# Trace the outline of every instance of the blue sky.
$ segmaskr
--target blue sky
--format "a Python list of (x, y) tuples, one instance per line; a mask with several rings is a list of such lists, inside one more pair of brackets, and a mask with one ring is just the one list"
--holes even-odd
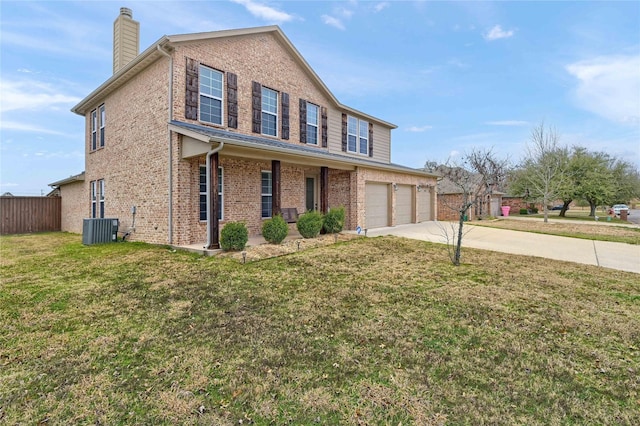
[(241, 0), (223, 1), (54, 1), (38, 2), (1, 0), (0, 5), (0, 194), (8, 191), (16, 195), (37, 195), (50, 190), (47, 184), (84, 171), (83, 118), (70, 112), (70, 108), (112, 75), (112, 27), (121, 7), (129, 7), (141, 25), (141, 52), (164, 35), (278, 24), (340, 102), (398, 125), (392, 133), (392, 162), (421, 168), (427, 160), (441, 162), (476, 148), (493, 148), (496, 153), (518, 163), (533, 127), (543, 122), (558, 129), (562, 145), (580, 145), (630, 161), (640, 167), (640, 2), (556, 2), (300, 1)]

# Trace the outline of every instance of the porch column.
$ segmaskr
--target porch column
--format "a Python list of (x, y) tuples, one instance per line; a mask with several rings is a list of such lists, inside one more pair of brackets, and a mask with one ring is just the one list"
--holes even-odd
[(272, 160), (272, 217), (281, 214), (281, 166), (279, 160)]
[(322, 166), (320, 170), (320, 210), (322, 214), (326, 214), (328, 211), (328, 191), (329, 186), (328, 167)]
[(210, 157), (211, 164), (209, 164), (210, 178), (210, 186), (208, 189), (209, 193), (208, 194), (209, 202), (207, 207), (208, 217), (210, 224), (209, 228), (210, 232), (209, 238), (210, 244), (209, 249), (220, 249), (219, 240), (219, 234), (218, 203), (218, 193), (219, 181), (218, 177), (219, 159), (219, 154), (215, 153)]

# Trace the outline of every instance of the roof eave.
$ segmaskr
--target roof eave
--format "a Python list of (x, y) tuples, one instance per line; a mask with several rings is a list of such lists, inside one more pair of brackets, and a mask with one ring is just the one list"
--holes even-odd
[(83, 172), (65, 179), (60, 180), (49, 184), (47, 185), (53, 188), (59, 187), (63, 185), (72, 183), (76, 182), (80, 182), (85, 180), (85, 173), (83, 170)]
[(145, 68), (163, 55), (158, 51), (158, 47), (164, 47), (169, 41), (168, 36), (164, 36), (156, 42), (118, 71), (71, 109), (71, 111), (79, 115), (85, 115), (88, 110), (92, 108), (98, 101), (123, 84), (139, 72), (141, 68)]
[(232, 138), (221, 136), (213, 136), (177, 125), (169, 123), (169, 130), (208, 143), (221, 141), (227, 144), (247, 148), (253, 148), (271, 152), (285, 154), (302, 158), (307, 157), (349, 165), (370, 168), (381, 169), (398, 172), (407, 173), (418, 176), (431, 177), (436, 177), (421, 169), (414, 169), (393, 164), (379, 163), (344, 156), (339, 158), (334, 157), (328, 158), (327, 154), (323, 151), (313, 152), (300, 152), (292, 148), (267, 145), (256, 146), (255, 142), (244, 141)]

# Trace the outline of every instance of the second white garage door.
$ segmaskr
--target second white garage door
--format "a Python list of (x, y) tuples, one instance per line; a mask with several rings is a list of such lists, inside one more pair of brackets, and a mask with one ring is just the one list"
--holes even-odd
[(365, 202), (366, 228), (372, 229), (370, 228), (384, 227), (389, 225), (389, 193), (388, 184), (378, 183), (370, 183), (366, 183), (365, 194)]
[(399, 225), (404, 224), (408, 224), (413, 222), (413, 187), (408, 185), (398, 185), (396, 193), (396, 224)]

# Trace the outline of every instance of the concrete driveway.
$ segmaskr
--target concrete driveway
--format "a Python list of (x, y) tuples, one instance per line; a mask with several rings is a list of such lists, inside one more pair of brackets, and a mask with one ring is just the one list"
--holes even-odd
[[(532, 256), (599, 266), (619, 270), (633, 272), (640, 274), (640, 246), (629, 244), (588, 240), (484, 227), (465, 224), (464, 230), (463, 247), (468, 247), (499, 252)], [(448, 222), (426, 222), (417, 224), (401, 225), (394, 227), (379, 228), (368, 230), (367, 236), (392, 235), (438, 243), (447, 243), (442, 229), (446, 229), (449, 235), (455, 235), (455, 229), (458, 225)]]

